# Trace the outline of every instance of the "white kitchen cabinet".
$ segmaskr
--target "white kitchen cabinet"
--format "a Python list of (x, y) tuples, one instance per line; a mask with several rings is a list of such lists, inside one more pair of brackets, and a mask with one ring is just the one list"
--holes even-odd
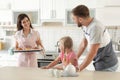
[(106, 7), (119, 7), (120, 5), (120, 0), (96, 0), (96, 6), (97, 8)]
[(103, 7), (107, 4), (107, 0), (96, 0), (96, 7), (99, 8)]
[(40, 0), (41, 12), (40, 10), (41, 14), (41, 19), (50, 19), (51, 17), (52, 4), (52, 1), (50, 0)]
[(65, 0), (66, 8), (67, 9), (72, 9), (78, 5), (82, 5), (80, 4), (88, 6), (90, 8), (95, 8), (96, 6), (96, 0), (91, 0), (93, 1), (89, 0)]
[(64, 6), (65, 2), (64, 0), (40, 0), (41, 14), (41, 20), (60, 20), (61, 18), (61, 20), (65, 19), (65, 4)]
[(65, 0), (55, 0), (55, 5), (56, 15), (56, 19), (65, 19)]
[(39, 8), (39, 0), (13, 0), (12, 3), (12, 10), (38, 10)]
[(0, 11), (2, 9), (3, 10), (7, 10), (11, 8), (11, 4), (12, 0), (0, 0)]
[(12, 23), (12, 17), (11, 14), (12, 16), (12, 11), (10, 10), (0, 10), (0, 26), (2, 26), (11, 25)]
[(111, 25), (114, 26), (118, 25), (119, 27), (120, 23), (119, 20), (120, 22), (120, 7), (104, 7), (102, 8), (97, 8), (96, 11), (96, 18), (101, 21), (104, 25), (109, 26)]
[(106, 6), (120, 6), (120, 0), (106, 0)]
[(119, 26), (120, 25), (119, 20), (120, 22), (120, 14), (119, 16), (120, 12), (120, 0), (97, 0), (96, 3), (97, 1), (96, 14), (96, 18), (101, 21), (104, 25), (108, 26), (112, 25), (113, 26), (117, 26), (118, 25)]

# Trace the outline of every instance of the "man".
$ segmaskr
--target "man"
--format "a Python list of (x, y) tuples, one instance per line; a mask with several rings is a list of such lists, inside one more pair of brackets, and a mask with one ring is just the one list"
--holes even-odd
[(72, 10), (72, 12), (74, 21), (78, 24), (78, 27), (81, 27), (84, 33), (84, 38), (81, 43), (79, 47), (78, 54), (78, 58), (80, 57), (88, 45), (89, 52), (88, 50), (88, 53), (86, 57), (79, 67), (80, 72), (81, 71), (87, 67), (91, 62), (92, 60), (94, 61), (93, 65), (94, 65), (96, 71), (116, 71), (116, 70), (118, 66), (118, 60), (112, 46), (112, 44), (109, 34), (104, 26), (99, 21), (94, 18), (91, 18), (89, 13), (89, 9), (84, 5), (80, 5), (76, 7)]

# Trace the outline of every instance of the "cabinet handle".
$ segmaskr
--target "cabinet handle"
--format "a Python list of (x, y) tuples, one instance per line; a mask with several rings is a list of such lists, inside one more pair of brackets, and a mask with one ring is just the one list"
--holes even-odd
[(51, 10), (51, 18), (56, 18), (56, 10)]

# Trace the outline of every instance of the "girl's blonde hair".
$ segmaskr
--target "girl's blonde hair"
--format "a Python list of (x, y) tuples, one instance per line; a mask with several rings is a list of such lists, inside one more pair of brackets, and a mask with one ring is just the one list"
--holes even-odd
[(73, 41), (71, 37), (67, 36), (64, 37), (63, 36), (60, 40), (61, 43), (62, 41), (64, 48), (64, 53), (66, 48), (67, 50), (67, 48), (70, 49), (74, 48), (73, 47)]

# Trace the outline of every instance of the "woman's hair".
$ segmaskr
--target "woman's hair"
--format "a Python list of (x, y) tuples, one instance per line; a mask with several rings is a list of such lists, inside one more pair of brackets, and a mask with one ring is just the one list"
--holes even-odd
[(80, 17), (81, 17), (85, 18), (90, 16), (89, 9), (88, 10), (87, 6), (83, 5), (79, 5), (72, 10), (73, 15)]
[(28, 18), (28, 19), (30, 22), (30, 27), (33, 28), (31, 24), (30, 18), (28, 17), (29, 16), (23, 13), (21, 14), (19, 14), (17, 20), (17, 29), (18, 31), (23, 29), (23, 25), (22, 27), (21, 22), (24, 18)]
[(74, 48), (73, 47), (73, 42), (71, 37), (67, 36), (64, 37), (63, 36), (60, 40), (61, 43), (62, 41), (64, 48), (64, 53), (66, 48), (67, 50), (67, 48), (70, 49)]

